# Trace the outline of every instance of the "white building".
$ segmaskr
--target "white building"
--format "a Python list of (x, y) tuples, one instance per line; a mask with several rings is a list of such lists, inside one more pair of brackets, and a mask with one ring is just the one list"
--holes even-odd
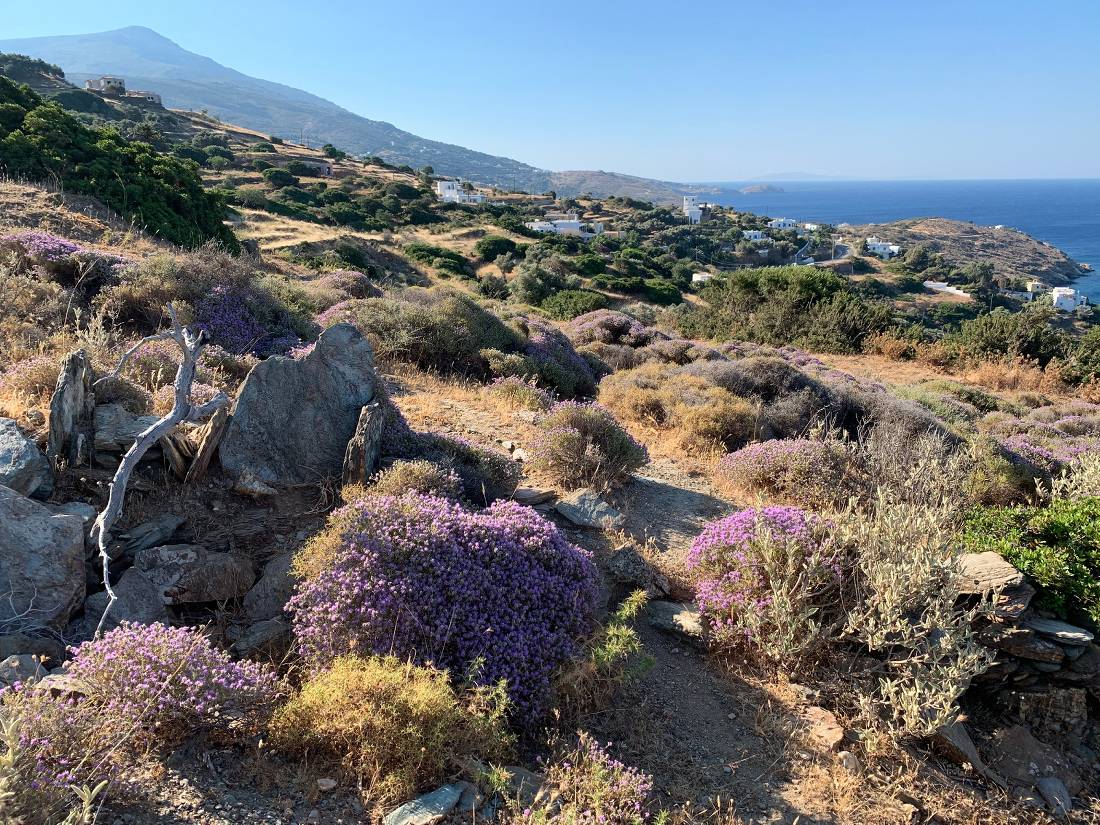
[(479, 192), (466, 190), (458, 180), (439, 180), (434, 183), (435, 192), (440, 200), (447, 203), (479, 204), (485, 201), (485, 196)]
[(1051, 292), (1052, 303), (1055, 308), (1062, 311), (1071, 312), (1088, 305), (1088, 298), (1073, 288), (1069, 287), (1056, 287)]
[(770, 228), (780, 230), (787, 230), (796, 228), (798, 226), (798, 222), (793, 219), (785, 218), (780, 218), (769, 221), (768, 226)]
[(683, 196), (682, 213), (687, 217), (690, 224), (697, 224), (701, 222), (702, 213), (702, 209), (698, 203), (697, 196), (691, 195)]
[(900, 253), (900, 247), (895, 244), (891, 244), (875, 236), (866, 237), (867, 251), (883, 259), (890, 259)]
[(1032, 280), (1027, 282), (1025, 287), (1027, 292), (1033, 295), (1048, 291), (1050, 290), (1050, 286), (1038, 280)]
[(151, 104), (162, 105), (162, 100), (161, 95), (155, 92), (144, 90), (130, 90), (124, 94), (127, 99), (138, 99)]
[(707, 282), (715, 277), (715, 273), (704, 271), (699, 271), (692, 274), (692, 284), (699, 284)]
[(553, 219), (548, 219), (528, 222), (524, 225), (533, 231), (566, 235), (576, 235), (587, 238), (600, 234), (605, 230), (601, 222), (583, 222), (575, 212), (561, 217), (553, 216)]
[(106, 75), (96, 79), (89, 79), (85, 81), (85, 90), (114, 94), (123, 95), (126, 91), (124, 78), (117, 76), (110, 76)]
[(752, 230), (742, 230), (743, 238), (750, 241), (762, 241), (768, 239), (762, 230), (754, 229)]
[(815, 223), (803, 223), (802, 228), (810, 232), (815, 232), (820, 229), (820, 225)]
[(937, 281), (927, 280), (923, 282), (923, 286), (935, 292), (948, 294), (970, 298), (969, 294), (962, 290), (943, 281)]

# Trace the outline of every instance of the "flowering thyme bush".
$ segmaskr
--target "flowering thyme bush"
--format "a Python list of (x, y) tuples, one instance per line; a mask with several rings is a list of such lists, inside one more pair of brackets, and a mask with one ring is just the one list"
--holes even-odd
[(247, 722), (258, 723), (281, 691), (273, 673), (262, 665), (248, 661), (234, 662), (198, 631), (159, 624), (143, 625), (125, 622), (98, 639), (75, 647), (65, 672), (82, 686), (82, 692), (58, 699), (31, 684), (19, 685), (2, 696), (5, 707), (10, 703), (21, 715), (20, 746), (33, 757), (38, 785), (59, 788), (117, 771), (119, 760), (161, 742), (172, 743), (230, 713)]
[[(373, 495), (400, 495), (411, 491), (457, 500), (463, 495), (463, 486), (460, 478), (453, 468), (426, 460), (398, 460), (387, 468), (378, 472), (371, 478), (370, 486), (363, 491)], [(347, 501), (349, 497), (345, 492), (344, 497)]]
[(45, 232), (33, 230), (0, 236), (0, 244), (17, 247), (29, 258), (36, 262), (46, 264), (55, 264), (65, 262), (73, 256), (84, 251), (83, 247), (66, 239)]
[(554, 404), (553, 395), (517, 375), (496, 378), (485, 390), (489, 396), (499, 400), (507, 406), (513, 409), (521, 409), (535, 411), (546, 411)]
[(578, 653), (577, 640), (592, 629), (599, 577), (588, 553), (568, 543), (555, 527), (532, 510), (513, 502), (496, 502), (481, 512), (471, 513), (452, 501), (414, 493), (399, 497), (365, 497), (335, 512), (326, 531), (309, 543), (295, 560), (295, 570), (303, 579), (289, 605), (300, 652), (313, 667), (322, 668), (342, 654), (388, 653), (420, 663), (431, 662), (457, 676), (470, 674), (476, 684), (491, 685), (503, 680), (517, 721), (534, 723), (545, 709), (553, 670)]
[(507, 818), (507, 825), (641, 825), (652, 820), (646, 803), (653, 784), (652, 777), (613, 758), (589, 734), (581, 732), (575, 748), (546, 768), (546, 784), (531, 807), (513, 811)]
[(657, 333), (629, 315), (609, 309), (599, 309), (574, 318), (566, 327), (567, 336), (577, 345), (596, 343), (623, 345), (634, 348), (645, 346), (655, 339)]
[(624, 480), (649, 460), (647, 450), (618, 424), (611, 412), (597, 404), (568, 401), (556, 404), (537, 423), (540, 435), (530, 448), (532, 467), (549, 475), (558, 483), (572, 487), (591, 485), (606, 487)]
[(855, 490), (851, 477), (852, 454), (842, 442), (829, 440), (798, 439), (794, 440), (773, 440), (751, 444), (722, 458), (717, 471), (720, 480), (743, 492), (764, 494), (786, 503), (817, 509), (840, 504)]
[(827, 606), (834, 604), (842, 573), (838, 558), (823, 539), (825, 523), (797, 508), (778, 506), (744, 510), (708, 524), (693, 543), (686, 562), (697, 583), (697, 600), (715, 644), (725, 648), (744, 647), (777, 664), (795, 664), (823, 640)]
[(46, 404), (55, 388), (60, 368), (60, 357), (44, 354), (18, 361), (0, 373), (0, 396), (8, 396), (22, 401), (28, 404)]

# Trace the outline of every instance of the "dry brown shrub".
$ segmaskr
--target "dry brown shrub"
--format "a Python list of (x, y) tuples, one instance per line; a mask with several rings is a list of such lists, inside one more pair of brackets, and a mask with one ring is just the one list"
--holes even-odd
[(908, 360), (916, 356), (916, 349), (913, 342), (887, 332), (883, 332), (869, 337), (863, 341), (863, 351), (878, 354), (894, 360)]

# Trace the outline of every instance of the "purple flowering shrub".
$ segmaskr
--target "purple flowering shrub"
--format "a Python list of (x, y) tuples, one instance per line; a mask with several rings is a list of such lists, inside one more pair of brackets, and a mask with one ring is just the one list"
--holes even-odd
[(627, 346), (633, 348), (643, 347), (652, 342), (658, 333), (627, 314), (608, 309), (600, 309), (579, 316), (573, 319), (565, 327), (566, 334), (575, 345), (597, 343)]
[(369, 276), (361, 272), (353, 270), (333, 270), (324, 273), (316, 282), (318, 287), (339, 297), (339, 300), (358, 299), (381, 296), (381, 291), (372, 282)]
[(1040, 407), (1023, 416), (1015, 416), (1002, 412), (991, 412), (978, 423), (978, 430), (993, 437), (1014, 462), (1032, 472), (1034, 476), (1048, 480), (1068, 467), (1081, 455), (1100, 452), (1100, 406), (1078, 400), (1065, 404)]
[(43, 354), (19, 360), (0, 372), (0, 396), (9, 397), (30, 405), (41, 405), (48, 404), (51, 395), (55, 389), (60, 369), (61, 358), (55, 355)]
[(518, 801), (506, 819), (507, 825), (642, 825), (652, 820), (648, 801), (653, 785), (652, 777), (615, 759), (589, 734), (580, 732), (576, 746), (545, 767), (546, 784), (534, 803), (525, 808)]
[(461, 481), (464, 495), (468, 501), (483, 504), (510, 496), (515, 490), (521, 475), (521, 469), (518, 463), (509, 456), (499, 451), (487, 448), (458, 437), (432, 433), (423, 433), (415, 436), (426, 459), (440, 463), (453, 469)]
[(272, 354), (281, 354), (302, 343), (301, 338), (290, 326), (290, 319), (278, 316), (286, 314), (273, 311), (270, 299), (254, 289), (216, 286), (209, 294), (197, 301), (194, 308), (197, 327), (207, 331), (212, 340), (230, 352), (240, 354), (250, 353), (262, 357)]
[(66, 239), (41, 231), (31, 230), (0, 236), (0, 244), (8, 248), (16, 248), (33, 261), (44, 264), (53, 264), (65, 262), (78, 253), (84, 251), (84, 247)]
[(697, 586), (697, 601), (714, 644), (725, 649), (744, 649), (776, 664), (795, 664), (820, 642), (829, 609), (835, 604), (843, 571), (836, 551), (831, 549), (824, 535), (828, 525), (813, 515), (791, 506), (771, 506), (762, 508), (750, 508), (707, 524), (691, 546), (686, 562)]
[(544, 411), (549, 409), (554, 403), (553, 395), (530, 381), (515, 375), (495, 378), (486, 389), (486, 393), (492, 398), (498, 400), (507, 407), (514, 410)]
[(294, 561), (301, 580), (289, 606), (300, 653), (315, 670), (346, 654), (389, 654), (446, 669), (457, 679), (466, 677), (483, 686), (504, 681), (515, 720), (533, 724), (546, 709), (553, 671), (579, 653), (578, 641), (593, 629), (599, 575), (588, 553), (568, 543), (555, 527), (531, 509), (510, 501), (497, 502), (480, 512), (469, 512), (453, 501), (411, 493), (401, 497), (365, 497), (335, 512), (326, 531), (313, 540)]
[(835, 440), (796, 439), (757, 442), (722, 457), (716, 472), (720, 481), (743, 493), (762, 494), (769, 499), (816, 510), (841, 505), (851, 495), (857, 492), (854, 475), (854, 456), (844, 443)]
[(527, 322), (527, 342), (522, 351), (531, 366), (531, 373), (544, 386), (555, 389), (560, 395), (567, 397), (579, 397), (588, 396), (595, 392), (596, 378), (589, 364), (574, 348), (568, 337), (548, 323), (539, 319), (529, 318)]
[(5, 707), (13, 707), (20, 717), (20, 747), (34, 763), (35, 783), (60, 789), (118, 772), (119, 761), (159, 743), (172, 743), (204, 727), (212, 727), (228, 716), (258, 726), (281, 692), (275, 674), (263, 665), (246, 661), (234, 662), (197, 630), (125, 622), (98, 639), (73, 648), (65, 673), (81, 686), (81, 692), (55, 698), (49, 692), (36, 690), (33, 683), (21, 684), (1, 694)]
[(538, 437), (530, 446), (531, 467), (549, 476), (557, 483), (572, 488), (586, 486), (606, 488), (630, 478), (631, 473), (648, 462), (648, 451), (620, 425), (610, 411), (598, 404), (566, 401), (557, 403), (537, 421)]
[[(164, 415), (171, 410), (175, 402), (175, 388), (173, 384), (169, 384), (162, 387), (152, 394), (152, 411), (158, 415)], [(220, 392), (217, 387), (198, 381), (192, 383), (189, 399), (192, 405), (197, 405), (205, 403), (213, 399)]]

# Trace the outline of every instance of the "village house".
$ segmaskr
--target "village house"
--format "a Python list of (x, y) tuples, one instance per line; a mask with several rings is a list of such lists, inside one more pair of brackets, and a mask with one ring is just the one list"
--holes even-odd
[(715, 272), (699, 271), (692, 274), (692, 285), (706, 283), (715, 277)]
[(123, 77), (105, 75), (95, 79), (89, 79), (85, 81), (85, 89), (89, 91), (98, 92), (102, 94), (123, 95), (126, 93), (125, 81)]
[(1088, 298), (1073, 288), (1069, 287), (1055, 287), (1051, 292), (1052, 305), (1058, 310), (1068, 312), (1073, 312), (1080, 308), (1088, 305)]
[(927, 280), (922, 282), (924, 287), (935, 292), (954, 295), (956, 296), (970, 298), (969, 294), (957, 287), (950, 285), (944, 281), (939, 281)]
[(566, 235), (576, 235), (587, 238), (603, 233), (604, 227), (602, 223), (596, 222), (583, 222), (575, 212), (565, 214), (551, 214), (547, 219), (527, 222), (525, 226), (533, 231)]
[(742, 230), (743, 238), (750, 241), (762, 241), (768, 239), (764, 232), (758, 229), (754, 229), (750, 230)]
[(441, 201), (447, 203), (479, 204), (485, 201), (485, 196), (479, 192), (465, 189), (461, 181), (457, 180), (439, 180), (433, 185), (437, 196)]
[(688, 196), (683, 196), (682, 213), (687, 217), (690, 224), (700, 224), (702, 216), (702, 208), (699, 206), (697, 196), (692, 195)]
[(869, 253), (877, 256), (885, 260), (892, 258), (900, 253), (900, 247), (895, 244), (891, 244), (875, 236), (871, 236), (866, 239), (867, 249)]
[(161, 95), (155, 92), (144, 90), (128, 90), (124, 96), (128, 99), (135, 99), (159, 106), (163, 105)]
[(787, 230), (796, 228), (799, 224), (796, 220), (783, 217), (771, 220), (768, 224), (768, 228), (779, 230)]

